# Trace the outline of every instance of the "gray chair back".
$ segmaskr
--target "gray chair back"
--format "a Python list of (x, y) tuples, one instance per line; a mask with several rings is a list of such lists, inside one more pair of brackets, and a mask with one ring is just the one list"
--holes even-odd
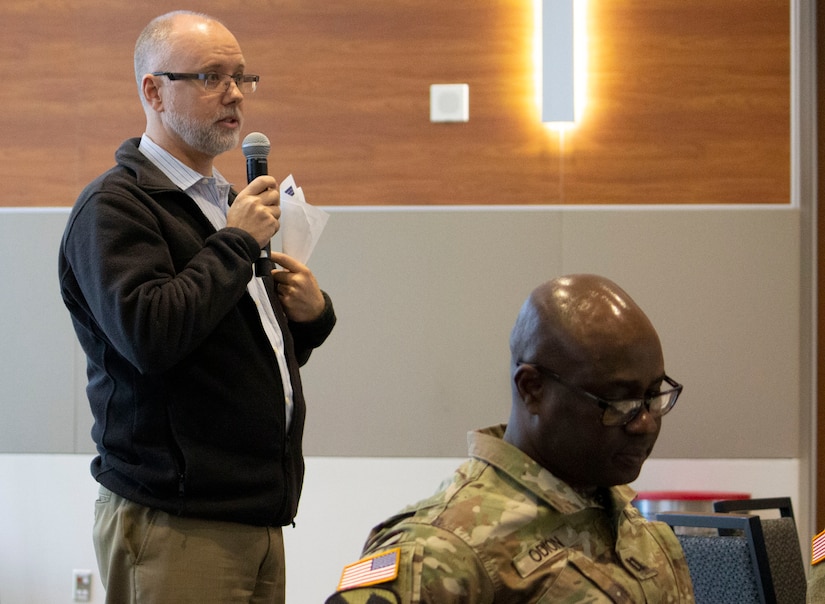
[(716, 529), (705, 534), (676, 534), (685, 554), (693, 585), (696, 604), (776, 604), (773, 582), (759, 516), (744, 514), (695, 513), (663, 512), (656, 515), (657, 520), (665, 522), (672, 527), (682, 527)]
[(778, 511), (779, 518), (761, 517), (761, 523), (778, 604), (805, 604), (807, 593), (807, 582), (804, 563), (790, 497), (716, 501), (713, 508), (717, 512), (746, 512), (772, 510)]
[(682, 546), (689, 567), (694, 589), (696, 603), (762, 604), (763, 600), (759, 590), (759, 577), (751, 563), (746, 538), (742, 536), (701, 536), (685, 534), (677, 536)]

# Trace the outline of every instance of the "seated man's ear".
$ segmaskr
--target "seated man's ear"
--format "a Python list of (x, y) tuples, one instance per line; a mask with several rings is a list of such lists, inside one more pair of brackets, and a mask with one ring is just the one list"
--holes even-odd
[(514, 383), (521, 399), (528, 412), (535, 414), (542, 399), (544, 386), (546, 381), (541, 374), (534, 366), (527, 364), (522, 364), (517, 367), (513, 377)]

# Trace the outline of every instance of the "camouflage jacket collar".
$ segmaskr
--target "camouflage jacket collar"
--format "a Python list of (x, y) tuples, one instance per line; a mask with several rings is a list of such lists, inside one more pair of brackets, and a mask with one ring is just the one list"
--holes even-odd
[[(469, 456), (494, 466), (563, 514), (572, 514), (587, 508), (600, 506), (590, 498), (580, 494), (569, 485), (553, 475), (520, 450), (502, 439), (507, 425), (502, 424), (468, 432)], [(626, 484), (609, 488), (614, 510), (621, 511), (635, 498), (636, 492)]]

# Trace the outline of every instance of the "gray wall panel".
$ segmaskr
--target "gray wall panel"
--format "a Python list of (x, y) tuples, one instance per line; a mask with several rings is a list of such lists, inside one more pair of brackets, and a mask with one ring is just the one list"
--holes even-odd
[(596, 272), (613, 278), (643, 304), (660, 331), (669, 371), (686, 384), (686, 392), (676, 411), (666, 421), (655, 455), (686, 458), (793, 457), (799, 456), (799, 213), (789, 209), (641, 209), (458, 211), (334, 212), (324, 240), (311, 265), (335, 299), (341, 324), (303, 372), (310, 406), (306, 451), (313, 455), (408, 456), (463, 456), (466, 452), (464, 435), (468, 429), (507, 419), (509, 402), (507, 338), (519, 306), (533, 286), (559, 273)]
[(305, 450), (314, 455), (465, 456), (466, 431), (472, 427), (506, 421), (510, 397), (508, 381), (508, 334), (520, 306), (533, 286), (561, 269), (561, 215), (551, 212), (398, 211), (332, 213), (324, 238), (309, 263), (334, 300), (340, 324), (304, 370), (305, 388), (310, 405)]
[(609, 275), (628, 290), (647, 311), (661, 335), (668, 372), (685, 384), (684, 395), (673, 412), (665, 419), (656, 452), (657, 456), (716, 458), (762, 457), (792, 458), (800, 456), (800, 365), (799, 312), (800, 306), (799, 213), (792, 210), (751, 211), (735, 208), (731, 209), (696, 210), (571, 212), (565, 215), (564, 241), (565, 269), (571, 271), (589, 270)]
[[(660, 457), (713, 458), (799, 457), (799, 213), (792, 209), (586, 209), (432, 209), (328, 208), (332, 216), (309, 264), (323, 287), (333, 296), (340, 321), (334, 333), (303, 370), (309, 407), (305, 453), (314, 456), (464, 456), (466, 430), (508, 419), (509, 400), (507, 336), (523, 299), (537, 283), (564, 272), (604, 273), (625, 287), (649, 313), (662, 337), (668, 370), (687, 385), (684, 397), (666, 423), (656, 453)], [(5, 414), (0, 426), (0, 452), (90, 452), (90, 420), (84, 392), (84, 363), (57, 291), (56, 250), (68, 210), (36, 211), (0, 212), (2, 340), (0, 344), (0, 388)]]
[(4, 210), (0, 212), (0, 339), (0, 401), (3, 411), (0, 423), (0, 452), (72, 452), (74, 448), (74, 376), (72, 354), (75, 339), (67, 312), (60, 302), (56, 262), (59, 242), (67, 216), (67, 211), (29, 210), (19, 212)]

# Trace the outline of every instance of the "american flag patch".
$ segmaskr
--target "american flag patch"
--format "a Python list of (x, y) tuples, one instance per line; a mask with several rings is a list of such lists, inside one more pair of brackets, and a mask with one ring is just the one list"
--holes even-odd
[(825, 560), (825, 529), (812, 539), (812, 560), (811, 564), (813, 565)]
[(397, 577), (400, 558), (400, 547), (396, 549), (369, 557), (348, 565), (343, 570), (338, 586), (337, 591), (359, 587), (363, 587), (393, 580)]

